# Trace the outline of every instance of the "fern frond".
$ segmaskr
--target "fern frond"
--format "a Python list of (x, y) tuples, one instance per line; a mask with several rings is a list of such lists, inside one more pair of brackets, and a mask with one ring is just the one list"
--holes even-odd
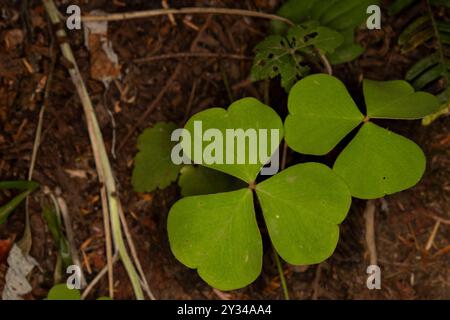
[[(433, 52), (415, 63), (408, 71), (404, 78), (411, 83), (416, 90), (423, 90), (432, 89), (442, 103), (442, 109), (436, 114), (430, 116), (423, 120), (423, 124), (427, 125), (436, 119), (439, 115), (448, 114), (450, 105), (450, 20), (445, 17), (449, 17), (450, 5), (450, 0), (425, 0), (426, 5), (424, 14), (412, 20), (400, 35), (398, 40), (402, 53), (409, 53), (420, 47), (432, 48)], [(390, 12), (400, 12), (411, 5), (411, 1), (407, 0), (397, 0), (391, 5)]]

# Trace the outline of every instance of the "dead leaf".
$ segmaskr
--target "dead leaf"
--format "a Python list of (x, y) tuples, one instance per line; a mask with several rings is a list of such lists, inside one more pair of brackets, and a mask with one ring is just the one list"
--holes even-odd
[(65, 169), (64, 171), (69, 174), (70, 177), (73, 178), (87, 179), (87, 172), (85, 170), (73, 169)]
[[(92, 78), (103, 82), (105, 86), (108, 86), (111, 81), (120, 77), (121, 73), (121, 67), (118, 61), (118, 56), (113, 50), (111, 41), (108, 38), (108, 25), (107, 21), (100, 21), (96, 22), (88, 22), (84, 23), (85, 45), (88, 49), (90, 53), (90, 73)], [(96, 10), (89, 13), (91, 14), (102, 13)]]
[(32, 288), (30, 284), (27, 279), (28, 275), (34, 267), (39, 264), (29, 255), (24, 255), (21, 249), (15, 244), (11, 247), (7, 261), (9, 267), (6, 274), (5, 281), (6, 281), (5, 286), (3, 290), (2, 297), (3, 300), (22, 300), (22, 296), (31, 292)]
[(7, 239), (5, 240), (0, 240), (0, 264), (6, 261), (6, 257), (7, 258), (12, 245), (12, 244), (11, 240)]
[(23, 31), (20, 29), (13, 29), (6, 31), (3, 35), (3, 41), (5, 44), (6, 49), (10, 49), (15, 48), (19, 45), (23, 43), (24, 37)]

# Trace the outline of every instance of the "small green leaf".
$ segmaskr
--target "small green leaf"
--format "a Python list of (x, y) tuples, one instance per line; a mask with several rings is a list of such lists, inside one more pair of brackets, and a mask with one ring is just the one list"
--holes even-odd
[(333, 171), (324, 165), (316, 163), (306, 163), (293, 166), (257, 185), (256, 192), (260, 202), (270, 237), (277, 251), (283, 259), (292, 264), (305, 265), (323, 262), (332, 254), (337, 244), (339, 236), (339, 224), (343, 221), (350, 207), (351, 197), (347, 186)]
[(181, 193), (184, 197), (188, 196), (212, 194), (216, 193), (232, 191), (244, 188), (246, 187), (245, 183), (227, 174), (201, 166), (186, 165), (182, 167), (178, 183), (181, 189)]
[(48, 294), (47, 300), (81, 300), (81, 295), (79, 290), (73, 289), (73, 290), (68, 288), (66, 284), (58, 284), (51, 288), (51, 289)]
[(328, 54), (327, 56), (329, 60), (332, 64), (340, 64), (348, 62), (353, 60), (357, 58), (364, 52), (364, 48), (358, 44), (355, 44), (353, 39), (354, 37), (354, 28), (350, 28), (350, 29), (342, 31), (341, 32), (343, 36), (344, 40), (341, 46), (337, 47), (335, 51)]
[(256, 53), (254, 63), (251, 72), (251, 77), (253, 81), (261, 80), (281, 76), (281, 85), (288, 92), (295, 81), (305, 76), (310, 71), (304, 61), (304, 57), (308, 55), (315, 55), (314, 48), (318, 49), (325, 53), (332, 52), (343, 43), (343, 38), (341, 34), (331, 29), (319, 25), (315, 22), (310, 22), (295, 26), (289, 29), (286, 37), (278, 36), (269, 36), (255, 47)]
[(63, 228), (61, 220), (56, 211), (54, 207), (44, 201), (41, 205), (42, 209), (42, 214), (46, 222), (54, 241), (64, 265), (63, 267), (65, 268), (72, 264), (72, 260), (70, 250), (70, 246), (68, 241), (63, 232)]
[(38, 183), (31, 181), (17, 181), (0, 181), (0, 189), (11, 189), (26, 190), (16, 196), (6, 204), (0, 207), (0, 225), (6, 222), (6, 221), (9, 216), (20, 203), (32, 192), (39, 187)]
[[(285, 2), (280, 8), (276, 14), (287, 18), (296, 23), (303, 23), (310, 20), (318, 21), (320, 25), (332, 29), (341, 33), (344, 38), (344, 42), (333, 52), (328, 53), (327, 56), (332, 64), (336, 64), (348, 62), (358, 57), (363, 51), (362, 47), (354, 43), (354, 30), (358, 27), (369, 17), (366, 12), (369, 5), (378, 5), (379, 0), (313, 0), (307, 1), (291, 0)], [(272, 29), (278, 34), (282, 34), (287, 29), (286, 24), (278, 21), (272, 21)]]
[(420, 147), (410, 140), (402, 136), (389, 131), (369, 122), (363, 125), (355, 137), (342, 152), (337, 159), (334, 165), (334, 171), (341, 176), (348, 185), (353, 196), (362, 199), (375, 199), (407, 189), (418, 183), (424, 173), (426, 161), (425, 157)]
[[(439, 63), (440, 61), (439, 53), (435, 53), (429, 55), (415, 63), (408, 71), (405, 76), (406, 81), (412, 81), (433, 66)], [(416, 86), (416, 89), (423, 89), (421, 88), (417, 88)]]
[[(277, 14), (290, 20), (296, 23), (301, 23), (307, 21), (311, 19), (311, 9), (314, 4), (318, 2), (324, 2), (322, 1), (316, 0), (302, 1), (293, 0), (287, 1), (281, 6), (277, 12)], [(275, 20), (271, 22), (274, 33), (280, 34), (287, 30), (288, 26), (285, 22)]]
[(306, 154), (321, 155), (325, 154), (332, 150), (339, 142), (343, 138), (359, 124), (363, 120), (363, 116), (356, 106), (353, 100), (342, 82), (336, 78), (325, 74), (316, 74), (307, 77), (296, 83), (289, 94), (288, 103), (289, 114), (285, 121), (286, 140), (290, 148), (298, 152)]
[(17, 180), (15, 181), (0, 181), (0, 190), (3, 189), (12, 189), (23, 190), (32, 191), (36, 190), (39, 186), (38, 182), (30, 181)]
[(321, 26), (316, 22), (310, 22), (299, 25), (293, 27), (288, 31), (287, 38), (293, 49), (300, 51), (305, 51), (307, 47), (313, 46), (319, 49), (325, 53), (332, 52), (343, 43), (343, 38), (341, 34), (329, 28)]
[(212, 286), (221, 290), (231, 290), (243, 287), (254, 281), (261, 272), (262, 260), (262, 241), (254, 213), (252, 190), (246, 189), (235, 191), (210, 195), (187, 197), (180, 200), (171, 208), (168, 218), (168, 233), (170, 245), (173, 253), (177, 259), (190, 268), (196, 268), (201, 278)]
[[(263, 166), (267, 161), (261, 164), (260, 160), (269, 159), (276, 149), (270, 146), (278, 146), (283, 136), (283, 127), (281, 119), (273, 109), (253, 98), (244, 98), (233, 103), (227, 110), (220, 108), (211, 108), (196, 114), (190, 118), (185, 127), (191, 136), (190, 147), (183, 146), (183, 150), (188, 158), (192, 159), (196, 163), (231, 175), (249, 183), (254, 181)], [(250, 152), (249, 141), (253, 140), (253, 146), (259, 146), (260, 142), (254, 140), (260, 138), (249, 134), (253, 139), (245, 138), (245, 154), (238, 151), (239, 142), (232, 132), (232, 136), (227, 138), (227, 130), (232, 130), (239, 129), (249, 133), (248, 128), (253, 132), (258, 133), (260, 129), (267, 130), (267, 139), (261, 142), (267, 146), (267, 156), (262, 159), (256, 154), (261, 152)], [(203, 133), (209, 129), (213, 129), (220, 136), (215, 138), (211, 137), (212, 142), (203, 142)], [(216, 155), (223, 163), (213, 163), (212, 158), (210, 164), (205, 161), (204, 156), (207, 150), (211, 150), (211, 154), (215, 157)], [(272, 141), (271, 136), (271, 130), (278, 130), (278, 141)], [(199, 154), (196, 157), (195, 145), (203, 144)], [(223, 150), (215, 150), (214, 146), (218, 146), (222, 142)], [(244, 163), (239, 163), (238, 154), (244, 157)], [(226, 161), (228, 157), (235, 155), (233, 161)], [(201, 125), (201, 129), (195, 130), (196, 123)], [(258, 158), (252, 164), (250, 160), (254, 157)], [(234, 149), (230, 143), (234, 141)], [(219, 137), (222, 141), (218, 141)], [(269, 154), (272, 149), (272, 154)]]
[[(376, 5), (380, 1), (374, 0), (339, 0), (333, 2), (333, 6), (329, 7), (325, 14), (320, 17), (320, 23), (325, 26), (332, 28), (339, 31), (346, 30), (350, 28), (354, 29), (360, 26), (368, 18), (367, 9), (370, 5)], [(319, 1), (316, 5), (323, 5), (323, 1)]]
[(407, 82), (402, 80), (384, 81), (364, 80), (363, 87), (364, 94), (367, 110), (367, 115), (372, 118), (407, 119), (419, 119), (436, 111), (439, 107), (439, 101), (434, 95), (424, 92), (415, 92), (412, 86)]
[(176, 145), (171, 140), (171, 134), (178, 127), (172, 123), (165, 123), (161, 122), (156, 124), (153, 128), (148, 128), (139, 136), (137, 146), (139, 151), (135, 158), (135, 163), (132, 178), (132, 184), (135, 191), (140, 192), (151, 192), (158, 188), (164, 188), (177, 179), (180, 167), (172, 162), (171, 157), (172, 148)]
[(256, 46), (256, 53), (250, 76), (253, 82), (266, 79), (271, 79), (277, 76), (281, 76), (281, 83), (282, 87), (288, 90), (296, 80), (297, 76), (302, 77), (309, 73), (309, 68), (303, 65), (297, 64), (290, 52), (291, 50), (287, 41), (284, 37), (278, 36), (269, 36)]

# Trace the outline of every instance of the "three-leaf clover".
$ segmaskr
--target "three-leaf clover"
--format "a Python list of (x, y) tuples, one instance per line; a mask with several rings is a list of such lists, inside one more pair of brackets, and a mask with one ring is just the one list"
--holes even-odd
[(372, 119), (419, 119), (436, 111), (440, 104), (435, 96), (424, 92), (417, 92), (405, 81), (398, 80), (382, 82), (364, 79), (363, 88), (367, 113), (366, 117), (361, 113), (340, 80), (326, 74), (315, 74), (307, 77), (298, 82), (291, 90), (288, 100), (289, 114), (285, 122), (286, 140), (290, 148), (303, 154), (324, 155), (330, 151), (355, 128), (362, 124), (353, 139), (337, 158), (333, 170), (342, 177), (349, 186), (352, 196), (363, 199), (373, 199), (404, 190), (413, 186), (419, 181), (425, 169), (426, 159), (420, 147), (407, 138), (387, 130), (370, 121)]
[[(190, 268), (197, 268), (199, 275), (209, 284), (224, 291), (243, 287), (254, 281), (261, 272), (263, 251), (261, 235), (258, 227), (254, 205), (255, 197), (259, 200), (265, 223), (274, 246), (283, 259), (293, 264), (311, 264), (321, 262), (332, 254), (337, 244), (339, 232), (338, 224), (343, 220), (350, 206), (351, 198), (348, 188), (341, 178), (325, 165), (314, 163), (308, 163), (295, 165), (260, 183), (255, 183), (263, 164), (239, 164), (213, 163), (206, 166), (234, 176), (247, 183), (248, 187), (236, 191), (206, 195), (186, 197), (176, 202), (169, 212), (168, 221), (168, 233), (171, 249), (177, 259)], [(283, 137), (283, 123), (274, 110), (253, 98), (247, 98), (235, 102), (227, 110), (218, 108), (208, 109), (193, 116), (184, 127), (191, 133), (192, 142), (195, 138), (194, 133), (194, 121), (201, 121), (203, 129), (214, 128), (225, 134), (227, 129), (277, 129), (281, 132), (277, 145)], [(192, 157), (192, 149), (186, 148), (186, 153)], [(245, 152), (248, 157), (249, 151), (248, 145)]]
[(281, 85), (288, 92), (294, 83), (309, 73), (309, 69), (305, 57), (315, 55), (314, 48), (318, 49), (325, 53), (333, 52), (335, 48), (341, 45), (343, 38), (341, 34), (327, 27), (320, 26), (315, 22), (309, 22), (290, 28), (286, 36), (273, 35), (266, 38), (255, 47), (256, 53), (251, 73), (252, 80), (255, 81), (281, 76)]

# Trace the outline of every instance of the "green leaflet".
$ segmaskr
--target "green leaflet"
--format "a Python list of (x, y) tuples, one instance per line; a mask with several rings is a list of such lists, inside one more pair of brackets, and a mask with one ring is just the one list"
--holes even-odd
[(6, 221), (9, 216), (14, 210), (28, 195), (39, 187), (38, 183), (31, 181), (2, 181), (0, 184), (0, 189), (11, 189), (26, 190), (16, 196), (6, 204), (0, 207), (0, 225), (6, 222)]
[(262, 258), (262, 242), (255, 216), (252, 193), (248, 188), (236, 191), (203, 196), (186, 197), (178, 201), (170, 210), (167, 224), (170, 245), (173, 253), (177, 259), (190, 268), (197, 268), (201, 278), (214, 287), (223, 290), (231, 290), (246, 286), (255, 280), (261, 272)]
[(305, 163), (291, 167), (263, 182), (257, 186), (256, 192), (259, 199), (272, 242), (282, 258), (291, 264), (304, 265), (319, 263), (328, 258), (333, 252), (337, 244), (339, 236), (339, 224), (343, 221), (350, 207), (351, 197), (347, 185), (333, 171), (324, 165), (316, 163)]
[(149, 192), (153, 191), (157, 188), (164, 188), (177, 179), (180, 167), (172, 162), (171, 157), (172, 148), (176, 145), (171, 140), (171, 134), (178, 127), (172, 123), (165, 123), (161, 122), (156, 124), (153, 128), (148, 128), (139, 136), (137, 146), (139, 150), (135, 158), (135, 163), (132, 178), (132, 184), (135, 191), (140, 192)]
[[(47, 298), (44, 300), (50, 300), (63, 301), (68, 300), (74, 301), (81, 300), (81, 294), (79, 290), (75, 289), (69, 289), (65, 283), (60, 283), (62, 284), (57, 284), (52, 287), (48, 293)], [(113, 300), (109, 297), (100, 297), (96, 300)]]
[(431, 94), (424, 92), (415, 92), (412, 86), (404, 80), (382, 81), (364, 80), (363, 85), (363, 89), (367, 111), (367, 115), (371, 118), (406, 119), (420, 119), (438, 110), (440, 104), (436, 97)]
[[(228, 110), (220, 108), (212, 108), (198, 113), (191, 117), (184, 128), (190, 133), (191, 139), (185, 139), (190, 142), (183, 146), (183, 150), (186, 154), (188, 158), (192, 159), (195, 163), (229, 174), (242, 180), (248, 183), (254, 182), (263, 165), (270, 159), (270, 150), (275, 151), (280, 142), (283, 137), (283, 124), (277, 113), (271, 108), (253, 98), (245, 98), (235, 102), (229, 106)], [(267, 142), (267, 159), (261, 164), (258, 159), (252, 164), (249, 160), (258, 155), (248, 149), (250, 138), (245, 139), (246, 145), (244, 157), (244, 163), (239, 163), (238, 150), (238, 139), (233, 136), (227, 138), (226, 130), (239, 129), (245, 132), (249, 129), (258, 133), (260, 129), (266, 130), (267, 138), (263, 143)], [(213, 129), (216, 133), (223, 138), (222, 144), (223, 148), (214, 148), (220, 144), (215, 138), (211, 137), (211, 142), (202, 142), (203, 134), (209, 129)], [(203, 159), (206, 154), (212, 161), (216, 156), (218, 160), (222, 160), (222, 163), (207, 163), (207, 159)], [(276, 141), (272, 139), (271, 130), (278, 131), (278, 136)], [(204, 144), (199, 153), (196, 153), (195, 145)], [(225, 157), (235, 157), (227, 162)], [(226, 142), (234, 141), (233, 145)], [(256, 137), (248, 132), (251, 137)], [(201, 132), (198, 130), (201, 124)], [(197, 124), (197, 130), (194, 129)]]
[(343, 83), (336, 78), (323, 74), (316, 74), (307, 77), (296, 83), (289, 94), (288, 103), (289, 114), (285, 122), (285, 130), (286, 140), (290, 148), (301, 153), (317, 155), (324, 155), (330, 151), (351, 131), (363, 120), (363, 116), (356, 106), (352, 98), (347, 91)]
[(251, 72), (251, 80), (256, 81), (281, 76), (281, 85), (287, 92), (296, 81), (305, 76), (309, 71), (305, 61), (305, 55), (315, 55), (314, 48), (318, 49), (325, 53), (332, 52), (343, 42), (343, 36), (332, 29), (320, 26), (315, 22), (310, 22), (290, 28), (286, 36), (273, 35), (268, 37), (256, 46), (256, 53), (253, 66)]
[(56, 245), (63, 263), (63, 268), (67, 268), (68, 266), (73, 264), (70, 251), (70, 245), (68, 241), (63, 232), (62, 222), (60, 217), (56, 211), (55, 207), (50, 205), (43, 201), (41, 204), (42, 214)]
[(389, 131), (369, 122), (363, 126), (355, 137), (339, 156), (334, 165), (333, 170), (342, 177), (347, 183), (353, 196), (363, 199), (373, 199), (378, 198), (407, 189), (418, 183), (423, 174), (425, 169), (426, 159), (420, 147), (410, 140), (404, 137)]
[(61, 284), (58, 284), (52, 287), (48, 293), (47, 300), (81, 300), (81, 295), (79, 290), (73, 289), (74, 290), (69, 289), (65, 283)]

